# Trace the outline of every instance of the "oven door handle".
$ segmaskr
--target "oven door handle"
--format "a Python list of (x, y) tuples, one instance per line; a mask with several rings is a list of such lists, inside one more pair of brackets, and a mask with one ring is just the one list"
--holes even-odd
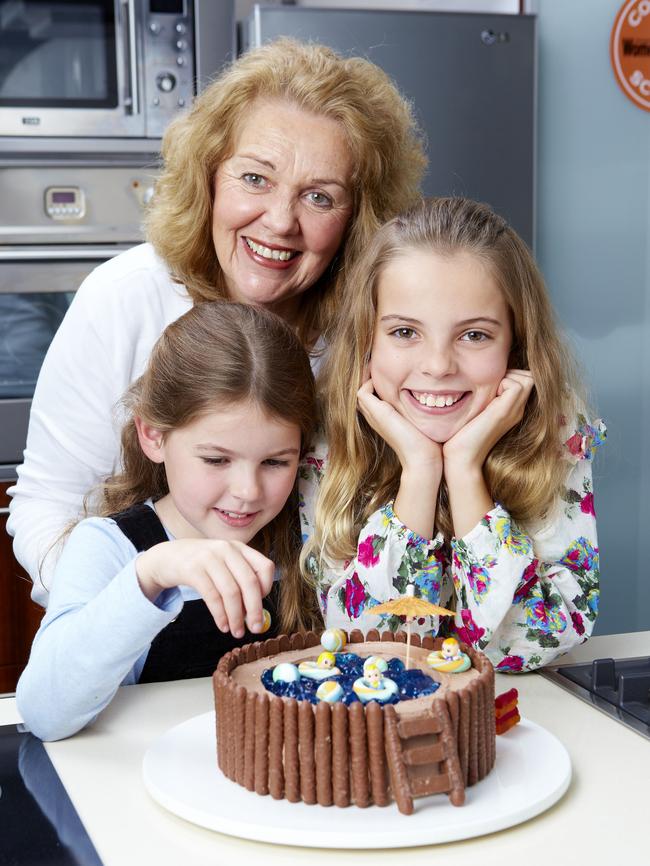
[(126, 86), (125, 98), (124, 102), (128, 113), (132, 115), (138, 115), (140, 110), (139, 103), (138, 78), (137, 49), (136, 24), (135, 17), (134, 0), (121, 0), (123, 12), (122, 19), (125, 23), (123, 27), (124, 55), (125, 60), (124, 67)]
[(131, 248), (133, 244), (117, 244), (108, 246), (78, 246), (14, 247), (0, 248), (0, 262), (40, 261), (53, 260), (107, 260)]

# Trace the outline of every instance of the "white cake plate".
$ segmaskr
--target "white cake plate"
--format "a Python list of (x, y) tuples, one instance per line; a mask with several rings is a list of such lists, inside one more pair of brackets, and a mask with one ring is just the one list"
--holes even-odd
[(445, 794), (415, 800), (415, 812), (409, 816), (402, 815), (394, 803), (386, 807), (342, 808), (294, 803), (252, 793), (223, 776), (216, 765), (215, 714), (211, 712), (193, 718), (171, 729), (154, 741), (146, 753), (143, 762), (144, 783), (151, 796), (166, 809), (188, 821), (225, 834), (268, 843), (325, 848), (376, 849), (418, 846), (459, 840), (494, 832), (530, 819), (547, 809), (565, 793), (571, 779), (571, 763), (566, 749), (553, 735), (533, 722), (523, 720), (506, 734), (497, 738), (496, 766), (483, 781), (467, 789), (465, 806), (453, 807)]

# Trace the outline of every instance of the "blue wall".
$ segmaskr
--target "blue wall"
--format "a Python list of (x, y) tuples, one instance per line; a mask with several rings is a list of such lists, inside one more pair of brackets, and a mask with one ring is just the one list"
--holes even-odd
[(618, 87), (609, 62), (609, 37), (620, 3), (615, 0), (536, 0), (529, 9), (538, 15), (539, 72), (538, 99), (537, 254), (559, 313), (591, 385), (592, 399), (609, 428), (609, 437), (595, 464), (596, 505), (599, 521), (602, 579), (601, 611), (595, 633), (605, 634), (650, 629), (650, 576), (647, 564), (650, 550), (650, 270), (649, 197), (650, 173), (650, 114), (633, 105)]

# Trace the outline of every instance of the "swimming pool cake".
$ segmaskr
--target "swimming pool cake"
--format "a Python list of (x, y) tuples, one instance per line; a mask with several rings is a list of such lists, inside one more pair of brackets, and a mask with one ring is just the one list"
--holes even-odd
[(227, 778), (257, 793), (296, 802), (340, 807), (396, 804), (405, 815), (413, 812), (413, 799), (432, 794), (446, 794), (455, 806), (464, 803), (465, 789), (488, 775), (495, 762), (494, 669), (485, 655), (464, 644), (438, 638), (411, 636), (408, 670), (405, 666), (407, 651), (405, 634), (351, 631), (350, 635), (332, 628), (320, 636), (313, 632), (276, 637), (235, 649), (221, 659), (213, 676), (216, 713), (218, 766)]

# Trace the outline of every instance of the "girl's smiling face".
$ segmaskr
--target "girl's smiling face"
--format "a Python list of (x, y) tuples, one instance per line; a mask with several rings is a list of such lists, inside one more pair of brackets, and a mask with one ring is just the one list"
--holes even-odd
[(150, 440), (157, 440), (155, 447), (139, 438), (147, 456), (156, 462), (164, 462), (170, 492), (156, 503), (156, 509), (163, 523), (176, 538), (208, 538), (248, 542), (281, 511), (292, 490), (296, 476), (301, 446), (301, 433), (298, 426), (269, 416), (255, 404), (242, 403), (214, 409), (163, 436), (152, 428), (141, 428), (150, 431)]
[(478, 257), (463, 251), (446, 256), (426, 250), (409, 249), (384, 267), (377, 284), (377, 309), (370, 366), (374, 389), (379, 397), (390, 404), (432, 440), (443, 444), (484, 409), (495, 396), (507, 369), (512, 340), (511, 318), (508, 306), (488, 268)]

